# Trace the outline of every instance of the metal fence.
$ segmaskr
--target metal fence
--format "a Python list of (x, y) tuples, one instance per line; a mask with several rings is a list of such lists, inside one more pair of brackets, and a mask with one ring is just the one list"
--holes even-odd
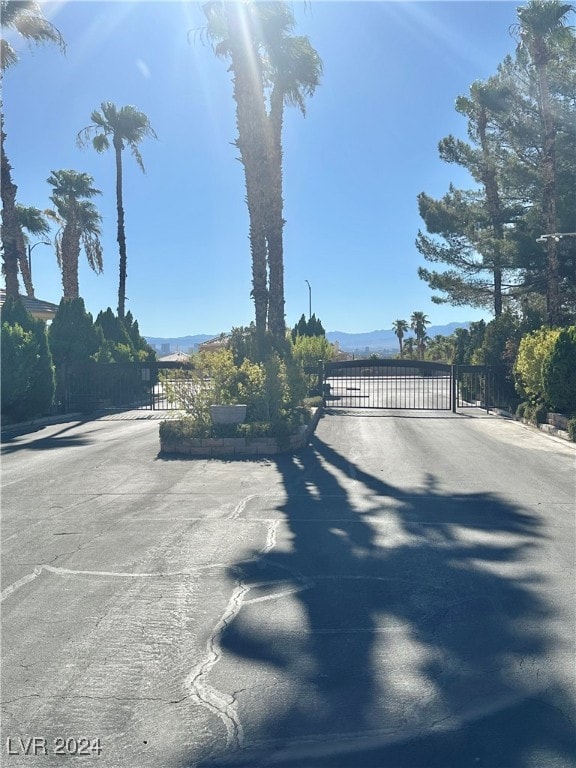
[(326, 363), (324, 370), (324, 396), (327, 407), (427, 410), (450, 410), (452, 406), (452, 381), (450, 365), (425, 361), (412, 361), (379, 359)]
[[(376, 359), (320, 363), (318, 367), (305, 368), (313, 394), (322, 394), (325, 405), (331, 408), (356, 408), (454, 411), (458, 408), (489, 408), (495, 404), (490, 368), (483, 366), (453, 366), (439, 362), (387, 359)], [(59, 371), (57, 389), (57, 408), (61, 413), (114, 411), (132, 409), (158, 411), (181, 410), (185, 405), (189, 388), (194, 386), (193, 380), (185, 375), (193, 366), (177, 362), (143, 362), (139, 363), (88, 364), (81, 366), (71, 366)]]
[(439, 362), (393, 359), (347, 361), (326, 363), (323, 368), (323, 392), (325, 405), (332, 408), (364, 408), (406, 410), (438, 410), (455, 412), (457, 408), (490, 408), (492, 395), (490, 368), (486, 366), (456, 366)]
[(167, 383), (170, 379), (171, 371), (180, 371), (191, 368), (188, 364), (178, 363), (143, 362), (141, 363), (91, 363), (79, 366), (66, 366), (58, 373), (56, 398), (58, 410), (63, 413), (79, 412), (88, 413), (99, 411), (114, 411), (130, 409), (149, 410), (180, 410), (180, 404), (167, 396)]
[(486, 366), (482, 366), (462, 365), (463, 366), (455, 366), (456, 385), (457, 400), (455, 405), (459, 408), (478, 408), (489, 409), (493, 404), (490, 369)]

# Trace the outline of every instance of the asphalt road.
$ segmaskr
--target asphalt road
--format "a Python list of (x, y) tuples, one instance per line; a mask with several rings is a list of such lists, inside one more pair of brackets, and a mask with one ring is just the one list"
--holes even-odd
[(495, 416), (424, 412), (342, 411), (323, 416), (310, 446), (294, 456), (243, 461), (167, 459), (159, 456), (158, 421), (114, 418), (49, 426), (4, 441), (2, 465), (2, 766), (94, 765), (103, 768), (176, 768), (223, 765), (347, 768), (561, 768), (576, 767), (575, 447)]

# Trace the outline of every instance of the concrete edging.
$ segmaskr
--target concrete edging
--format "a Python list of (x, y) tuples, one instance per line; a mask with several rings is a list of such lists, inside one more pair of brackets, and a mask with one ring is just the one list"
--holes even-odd
[(291, 436), (289, 446), (284, 448), (279, 446), (277, 439), (272, 437), (250, 438), (190, 438), (182, 440), (166, 441), (160, 441), (160, 453), (165, 454), (174, 454), (202, 458), (229, 457), (245, 458), (249, 456), (266, 456), (292, 452), (298, 450), (306, 445), (314, 431), (322, 413), (322, 407), (312, 409), (312, 417), (309, 424), (301, 427), (299, 433)]
[(536, 429), (552, 436), (557, 437), (573, 444), (570, 438), (568, 431), (561, 429), (553, 424), (547, 423), (534, 424), (534, 423), (524, 418), (521, 418), (503, 409), (497, 408), (491, 408), (490, 412), (498, 416), (501, 416), (515, 421), (529, 427)]

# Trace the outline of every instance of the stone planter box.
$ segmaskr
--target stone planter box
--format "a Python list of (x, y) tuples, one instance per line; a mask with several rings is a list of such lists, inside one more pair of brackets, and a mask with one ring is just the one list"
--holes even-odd
[(239, 424), (244, 422), (246, 416), (247, 406), (246, 404), (237, 404), (233, 405), (211, 405), (210, 409), (212, 421), (215, 424)]
[(230, 458), (245, 458), (249, 456), (268, 456), (286, 452), (292, 452), (301, 448), (307, 444), (321, 416), (321, 409), (317, 408), (313, 412), (310, 424), (301, 427), (298, 433), (290, 436), (288, 446), (280, 446), (276, 438), (272, 437), (236, 438), (186, 438), (179, 440), (171, 439), (160, 443), (161, 452), (167, 454), (176, 454), (190, 457), (205, 458), (225, 457)]

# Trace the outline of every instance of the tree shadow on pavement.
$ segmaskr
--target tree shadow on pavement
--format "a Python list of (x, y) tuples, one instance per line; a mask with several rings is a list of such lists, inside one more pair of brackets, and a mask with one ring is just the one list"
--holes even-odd
[(2, 447), (0, 451), (3, 455), (27, 450), (38, 451), (67, 447), (78, 447), (92, 444), (93, 440), (88, 438), (85, 434), (67, 435), (65, 433), (78, 428), (79, 424), (76, 423), (68, 425), (46, 437), (35, 437), (34, 440), (26, 440), (19, 443), (19, 439), (28, 435), (32, 430), (2, 436)]
[[(242, 610), (224, 627), (219, 641), (223, 654), (219, 673), (233, 692), (244, 735), (242, 748), (201, 765), (296, 766), (300, 768), (527, 768), (576, 766), (575, 726), (566, 713), (571, 707), (559, 684), (547, 671), (549, 654), (558, 653), (557, 640), (548, 629), (555, 617), (554, 609), (538, 592), (544, 578), (530, 570), (530, 559), (544, 534), (537, 518), (491, 493), (443, 494), (431, 475), (425, 487), (405, 490), (381, 481), (314, 436), (312, 444), (296, 456), (276, 459), (286, 494), (275, 544), (254, 552), (230, 569), (230, 579), (248, 589)], [(253, 679), (235, 679), (238, 661), (250, 661)]]

